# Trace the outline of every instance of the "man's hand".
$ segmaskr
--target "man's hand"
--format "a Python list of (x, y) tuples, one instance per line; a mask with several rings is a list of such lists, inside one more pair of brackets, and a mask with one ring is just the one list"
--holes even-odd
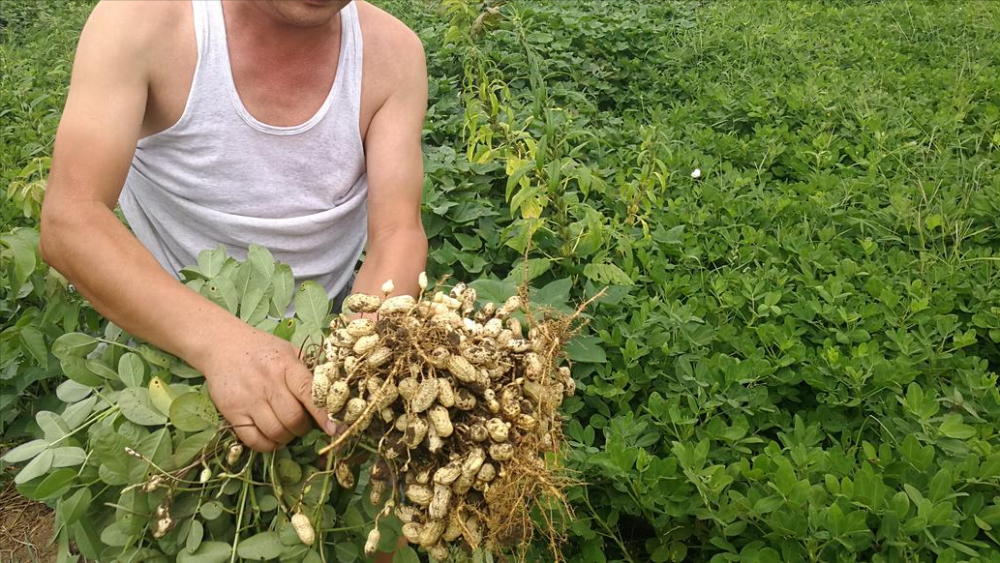
[(208, 357), (199, 361), (197, 366), (206, 377), (210, 394), (221, 413), (233, 427), (239, 439), (247, 446), (258, 451), (274, 451), (297, 437), (305, 435), (313, 426), (314, 419), (325, 432), (332, 434), (334, 428), (325, 411), (314, 406), (311, 399), (312, 374), (298, 358), (297, 350), (291, 343), (251, 327), (234, 329), (235, 334), (220, 334), (219, 343)]

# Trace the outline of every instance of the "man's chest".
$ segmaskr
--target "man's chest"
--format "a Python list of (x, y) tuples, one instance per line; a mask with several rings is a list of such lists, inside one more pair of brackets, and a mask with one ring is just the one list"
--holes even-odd
[[(239, 100), (234, 100), (260, 122), (279, 127), (295, 126), (308, 121), (325, 102), (340, 72), (341, 33), (307, 47), (290, 48), (256, 42), (236, 28), (231, 31), (224, 46), (228, 55), (229, 76), (217, 74), (213, 78), (231, 80)], [(193, 20), (189, 17), (177, 27), (176, 32), (163, 38), (164, 47), (151, 65), (146, 110), (141, 131), (142, 138), (168, 129), (181, 118), (187, 106), (198, 70), (199, 56)], [(366, 137), (369, 124), (385, 96), (380, 81), (376, 79), (377, 70), (364, 59), (363, 64), (360, 114), (358, 118), (362, 139)]]

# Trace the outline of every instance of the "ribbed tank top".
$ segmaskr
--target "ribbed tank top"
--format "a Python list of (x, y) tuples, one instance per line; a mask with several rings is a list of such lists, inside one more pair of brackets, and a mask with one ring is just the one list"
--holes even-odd
[(336, 77), (330, 92), (316, 114), (299, 126), (279, 127), (257, 121), (242, 104), (232, 76), (221, 0), (192, 0), (198, 59), (187, 103), (180, 119), (168, 129), (139, 140), (119, 202), (132, 231), (163, 267), (176, 276), (181, 267), (195, 264), (199, 252), (222, 244), (231, 255), (243, 260), (251, 243), (269, 248), (277, 260), (291, 265), (297, 283), (311, 279), (323, 285), (332, 299), (346, 289), (367, 239), (367, 175), (359, 122), (361, 98), (363, 44), (356, 6), (352, 1), (341, 12), (342, 39)]

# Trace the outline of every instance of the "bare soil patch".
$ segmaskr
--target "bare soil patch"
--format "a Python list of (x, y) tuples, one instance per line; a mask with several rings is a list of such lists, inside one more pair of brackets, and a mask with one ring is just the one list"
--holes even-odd
[(37, 562), (46, 562), (55, 561), (57, 550), (52, 541), (55, 529), (54, 512), (45, 504), (27, 499), (20, 495), (10, 481), (0, 494), (0, 562), (6, 563)]

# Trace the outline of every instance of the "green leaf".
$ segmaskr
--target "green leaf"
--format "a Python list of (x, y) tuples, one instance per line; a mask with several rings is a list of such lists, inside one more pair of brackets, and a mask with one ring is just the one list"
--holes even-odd
[(392, 563), (420, 563), (420, 559), (415, 549), (409, 546), (405, 546), (396, 550), (393, 556)]
[(761, 515), (769, 513), (774, 511), (781, 507), (784, 503), (784, 501), (780, 496), (772, 495), (772, 496), (761, 498), (754, 504), (753, 511), (756, 514)]
[(158, 367), (165, 368), (170, 368), (172, 363), (173, 363), (174, 357), (147, 344), (143, 344), (138, 347), (138, 352), (146, 362)]
[(297, 324), (295, 331), (289, 341), (298, 349), (304, 349), (314, 345), (321, 345), (323, 341), (323, 336), (321, 326), (311, 323), (302, 322)]
[(201, 506), (199, 511), (202, 517), (209, 521), (214, 520), (223, 514), (223, 506), (217, 501), (210, 501)]
[(88, 561), (94, 561), (98, 559), (100, 555), (100, 550), (104, 549), (97, 532), (96, 526), (88, 522), (80, 521), (70, 525), (71, 533), (80, 552)]
[(204, 528), (201, 522), (194, 518), (191, 522), (191, 526), (189, 531), (185, 540), (185, 549), (189, 552), (193, 553), (198, 549), (201, 544), (204, 537)]
[(503, 280), (480, 279), (467, 284), (477, 290), (477, 301), (481, 303), (492, 302), (498, 305), (502, 304), (506, 299), (514, 295), (517, 291), (517, 285), (513, 279)]
[(36, 416), (36, 422), (42, 430), (46, 440), (53, 441), (60, 439), (70, 433), (71, 429), (67, 423), (56, 413), (49, 411), (40, 411)]
[(567, 305), (572, 287), (572, 280), (569, 278), (564, 278), (552, 282), (540, 289), (531, 293), (530, 297), (533, 304), (549, 306), (559, 310), (567, 310)]
[(47, 346), (43, 334), (38, 330), (32, 327), (26, 327), (21, 330), (20, 335), (25, 347), (36, 361), (42, 368), (47, 368), (49, 359)]
[(335, 549), (335, 560), (341, 563), (352, 563), (360, 558), (360, 551), (357, 545), (350, 543), (341, 542), (336, 544)]
[(283, 264), (277, 264), (271, 281), (273, 292), (271, 299), (271, 315), (277, 317), (284, 317), (291, 302), (294, 291), (294, 280), (293, 273), (289, 265)]
[(961, 415), (953, 414), (944, 416), (944, 420), (939, 428), (940, 432), (947, 437), (959, 439), (966, 439), (976, 435), (976, 430), (972, 427), (963, 423)]
[(50, 444), (49, 440), (37, 439), (20, 445), (5, 453), (0, 459), (7, 463), (16, 464), (33, 458), (48, 448)]
[(633, 280), (623, 271), (617, 266), (613, 264), (598, 264), (593, 263), (585, 265), (583, 272), (584, 276), (596, 283), (601, 284), (629, 286), (634, 285)]
[(81, 426), (91, 414), (98, 400), (96, 396), (92, 396), (88, 398), (77, 402), (67, 407), (62, 414), (61, 417), (69, 429), (74, 430)]
[(247, 262), (251, 263), (256, 271), (262, 274), (263, 279), (268, 280), (272, 278), (276, 268), (274, 257), (269, 250), (264, 247), (255, 244), (251, 244), (248, 249), (248, 253)]
[(952, 473), (946, 468), (941, 468), (930, 481), (928, 498), (932, 501), (936, 503), (945, 499), (951, 493), (953, 481)]
[(909, 498), (905, 492), (899, 490), (892, 498), (890, 502), (890, 509), (896, 516), (900, 520), (905, 519), (908, 513), (910, 503)]
[(214, 249), (202, 251), (197, 258), (200, 273), (207, 278), (214, 278), (221, 272), (226, 260), (226, 253), (224, 247), (220, 246)]
[(28, 228), (19, 228), (0, 236), (0, 245), (9, 247), (13, 255), (13, 272), (11, 288), (11, 293), (17, 295), (20, 289), (33, 273), (37, 264), (37, 252), (39, 235), (36, 230)]
[[(140, 439), (135, 449), (153, 463), (162, 468), (168, 470), (172, 469), (169, 464), (172, 460), (172, 443), (170, 433), (167, 428), (161, 428)], [(152, 469), (150, 462), (129, 457), (129, 465), (128, 469), (130, 482), (134, 482), (146, 479), (148, 471)]]
[(71, 446), (63, 446), (52, 449), (53, 457), (52, 467), (68, 467), (83, 464), (87, 457), (87, 454), (85, 450), (79, 447)]
[(99, 343), (97, 339), (89, 335), (82, 333), (77, 332), (65, 334), (56, 339), (52, 346), (52, 354), (61, 360), (71, 357), (79, 358), (88, 354), (96, 348)]
[(575, 362), (586, 363), (607, 363), (607, 357), (601, 346), (602, 342), (600, 338), (595, 336), (577, 336), (568, 342), (565, 346), (565, 350), (568, 359)]
[(178, 429), (188, 432), (198, 432), (216, 426), (219, 421), (219, 415), (210, 398), (200, 392), (192, 391), (179, 396), (171, 403), (169, 411), (170, 420)]
[(173, 458), (175, 466), (181, 466), (185, 465), (195, 458), (203, 449), (208, 444), (214, 439), (217, 434), (217, 430), (213, 429), (200, 432), (187, 437), (178, 444), (174, 452)]
[(462, 250), (469, 251), (477, 251), (481, 249), (483, 245), (483, 240), (477, 236), (473, 236), (458, 232), (453, 233), (453, 235), (460, 243)]
[(284, 458), (277, 461), (275, 469), (275, 472), (282, 484), (290, 485), (297, 483), (303, 478), (303, 472), (301, 466), (293, 460), (289, 458)]
[(531, 281), (545, 273), (551, 269), (553, 263), (552, 259), (546, 258), (533, 258), (526, 261), (522, 261), (515, 265), (506, 278), (516, 284), (520, 284), (526, 281)]
[(118, 398), (118, 404), (123, 415), (129, 420), (137, 424), (145, 426), (158, 426), (167, 423), (167, 417), (155, 410), (152, 405), (149, 396), (149, 391), (143, 387), (131, 387), (120, 392)]
[(72, 380), (66, 380), (59, 384), (56, 390), (56, 395), (58, 399), (66, 403), (74, 403), (82, 400), (91, 394), (93, 390), (91, 387), (83, 385)]
[(109, 367), (98, 358), (87, 358), (85, 361), (85, 365), (90, 372), (106, 380), (113, 381), (117, 381), (119, 377), (115, 370)]
[(100, 535), (101, 542), (112, 547), (123, 547), (129, 544), (132, 540), (132, 536), (125, 528), (123, 521), (119, 520), (102, 529)]
[(324, 326), (327, 316), (330, 311), (330, 304), (325, 289), (317, 283), (312, 281), (303, 282), (295, 296), (295, 301), (296, 317), (304, 323), (320, 327)]
[(268, 531), (262, 532), (243, 540), (238, 544), (237, 553), (242, 559), (257, 560), (267, 560), (274, 559), (280, 556), (283, 548), (278, 532)]
[(163, 414), (169, 414), (171, 405), (174, 400), (176, 395), (164, 381), (159, 377), (153, 377), (148, 386), (149, 395), (151, 403), (156, 410)]
[(92, 494), (89, 488), (83, 487), (67, 498), (59, 501), (56, 512), (58, 520), (64, 525), (69, 525), (79, 520), (86, 512), (92, 500)]
[(140, 387), (144, 386), (146, 369), (145, 368), (145, 363), (140, 355), (132, 352), (127, 352), (119, 358), (118, 367), (118, 378), (128, 387)]
[(240, 303), (240, 318), (248, 324), (255, 325), (266, 318), (269, 310), (270, 304), (266, 298), (264, 288), (250, 288), (243, 298)]
[(106, 380), (96, 375), (87, 368), (87, 360), (81, 357), (71, 356), (66, 356), (60, 360), (60, 367), (67, 378), (79, 384), (90, 388), (97, 387), (106, 383)]
[(293, 318), (289, 318), (281, 321), (275, 328), (273, 332), (274, 335), (285, 340), (291, 341), (297, 330), (297, 321)]
[(238, 292), (234, 281), (228, 277), (220, 276), (211, 279), (203, 286), (201, 291), (202, 295), (225, 309), (231, 314), (236, 315), (239, 303)]
[(263, 298), (270, 283), (269, 275), (265, 276), (265, 274), (248, 261), (240, 264), (236, 271), (235, 286), (239, 303), (239, 317), (246, 322), (263, 301), (265, 317), (269, 305)]
[(232, 552), (232, 546), (226, 543), (215, 541), (203, 541), (193, 553), (186, 550), (179, 552), (177, 556), (177, 563), (223, 563), (230, 560)]
[(181, 361), (173, 361), (169, 368), (170, 373), (179, 377), (187, 379), (202, 377), (202, 374), (189, 365)]
[(52, 465), (54, 459), (54, 455), (52, 449), (46, 449), (40, 453), (26, 465), (15, 477), (14, 482), (17, 484), (25, 483), (42, 475), (48, 472)]
[(49, 473), (33, 491), (30, 497), (36, 500), (46, 500), (55, 497), (60, 496), (65, 493), (76, 479), (78, 471), (72, 469), (64, 468)]
[(279, 504), (277, 498), (270, 494), (263, 494), (257, 498), (257, 505), (260, 511), (265, 512), (276, 510)]
[(206, 280), (207, 278), (198, 267), (184, 267), (178, 272), (185, 284), (191, 287), (193, 282), (200, 282)]

